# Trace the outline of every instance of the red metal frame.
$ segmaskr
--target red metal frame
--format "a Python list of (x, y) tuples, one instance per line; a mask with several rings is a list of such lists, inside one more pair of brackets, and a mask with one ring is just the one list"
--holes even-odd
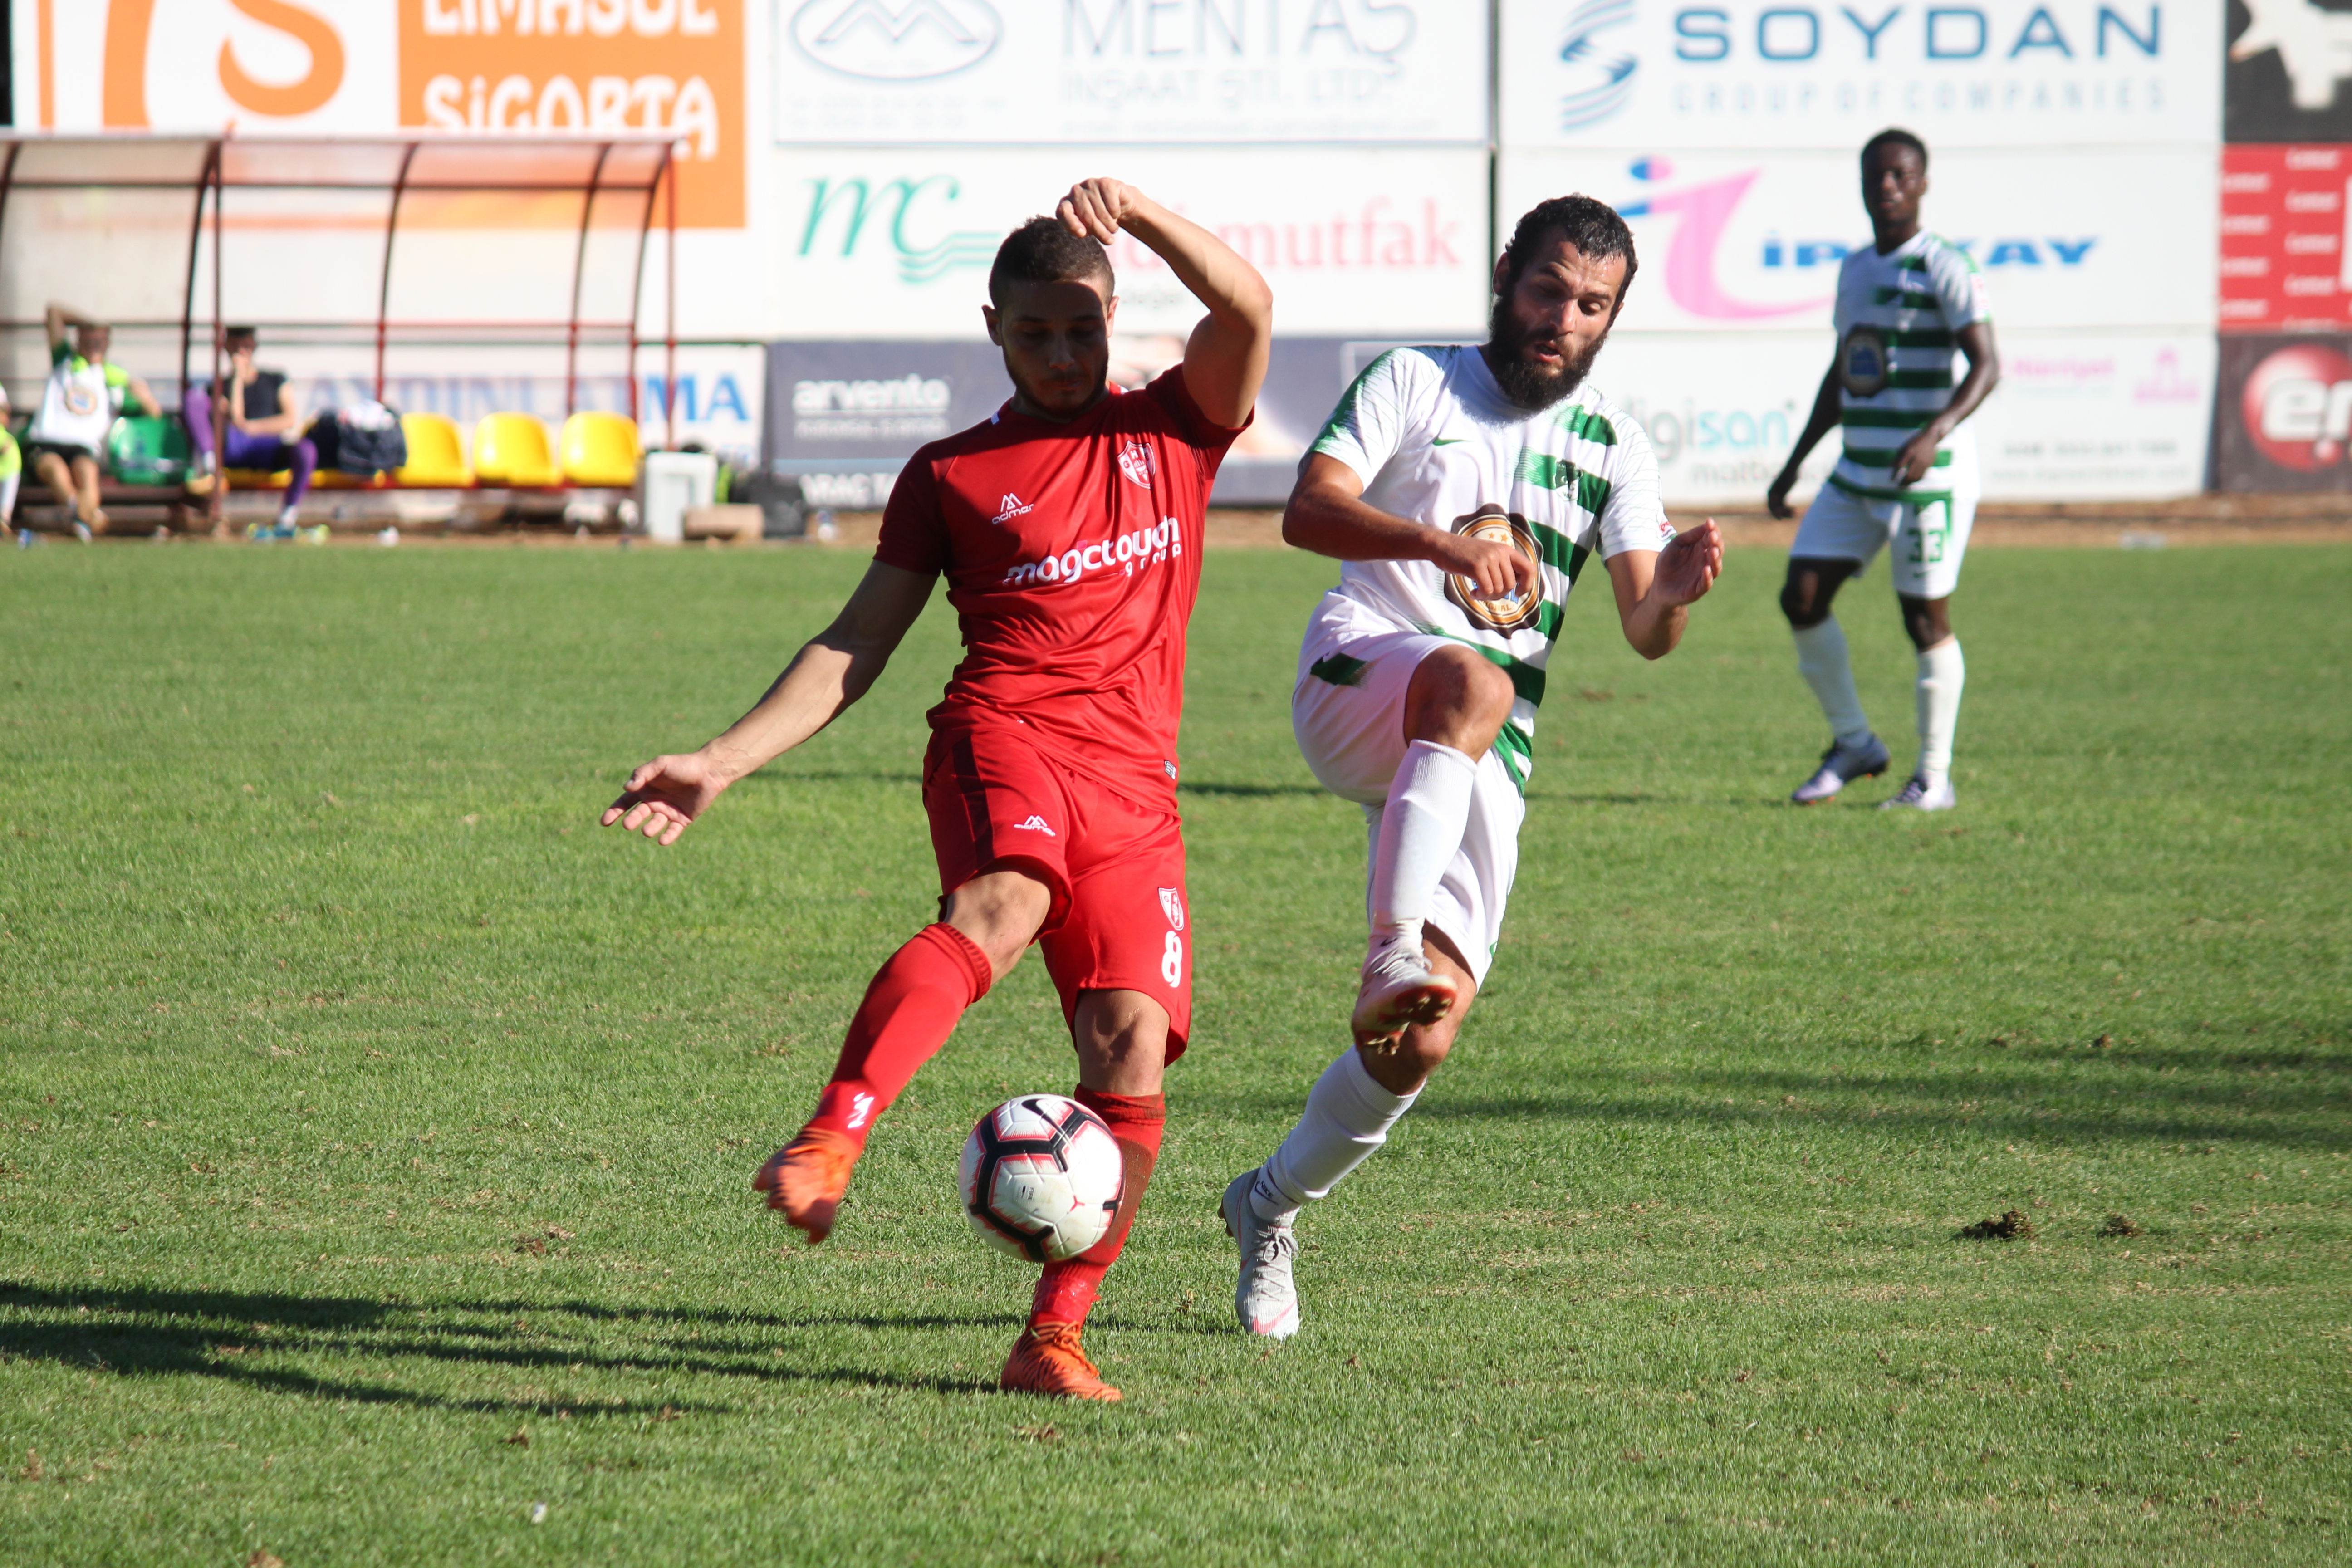
[[(260, 179), (229, 181), (223, 154), (231, 134), (205, 138), (132, 132), (64, 134), (0, 130), (0, 225), (5, 225), (10, 193), (16, 188), (192, 190), (194, 194), (183, 314), (177, 321), (117, 321), (118, 328), (180, 328), (182, 384), (185, 386), (193, 355), (196, 279), (205, 223), (205, 198), (211, 200), (213, 381), (216, 386), (224, 374), (223, 237), (225, 192), (233, 184), (242, 188), (390, 191), (383, 267), (374, 321), (295, 322), (256, 317), (257, 327), (350, 332), (373, 326), (376, 396), (385, 388), (387, 350), (394, 336), (436, 332), (466, 334), (447, 341), (520, 346), (549, 342), (560, 331), (566, 349), (566, 414), (577, 409), (577, 355), (583, 340), (620, 338), (626, 353), (630, 417), (641, 417), (641, 390), (636, 370), (642, 317), (643, 270), (656, 201), (664, 204), (666, 254), (664, 346), (666, 440), (676, 445), (677, 165), (672, 139), (655, 132), (583, 135), (500, 132), (497, 142), (597, 150), (588, 183), (508, 181), (433, 182), (432, 190), (475, 194), (582, 193), (583, 208), (569, 310), (562, 320), (393, 321), (388, 314), (392, 266), (403, 200), (411, 190), (410, 173), (419, 149), (438, 145), (480, 145), (493, 137), (462, 134), (242, 138), (246, 144), (400, 147), (400, 168), (392, 181)], [(124, 142), (203, 143), (203, 167), (193, 180), (16, 178), (19, 153), (31, 144)], [(627, 321), (584, 321), (580, 317), (588, 239), (600, 194), (640, 190), (646, 195)], [(612, 153), (621, 146), (658, 148), (659, 158), (646, 183), (615, 184), (605, 179)], [(217, 525), (224, 513), (226, 473), (214, 488), (209, 509)], [(39, 320), (0, 320), (0, 331), (38, 327)], [(215, 453), (222, 451), (224, 411), (215, 407)], [(480, 338), (476, 333), (520, 335)]]

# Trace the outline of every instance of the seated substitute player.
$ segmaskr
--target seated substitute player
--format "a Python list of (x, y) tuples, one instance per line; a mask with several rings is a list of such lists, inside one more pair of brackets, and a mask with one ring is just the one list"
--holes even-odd
[[(1774, 517), (1791, 516), (1787, 500), (1803, 459), (1832, 427), (1844, 425), (1843, 456), (1807, 510), (1792, 545), (1780, 602), (1796, 641), (1799, 666), (1833, 731), (1818, 769), (1790, 796), (1800, 806), (1832, 799), (1853, 780), (1884, 773), (1892, 759), (1864, 717), (1832, 602), (1843, 581), (1859, 574), (1891, 540), (1893, 582), (1917, 658), (1918, 763), (1910, 781), (1881, 807), (1943, 811), (1957, 804), (1948, 772), (1966, 668), (1948, 616), (1979, 494), (1974, 432), (1961, 426), (1997, 384), (1999, 367), (1983, 279), (1967, 253), (1921, 228), (1920, 205), (1928, 187), (1926, 144), (1909, 132), (1890, 128), (1871, 138), (1862, 152), (1862, 195), (1874, 228), (1874, 246), (1844, 257), (1833, 318), (1840, 342), (1805, 427), (1766, 499)], [(1955, 348), (1968, 356), (1969, 371), (1955, 390), (1952, 374)]]
[(1496, 268), (1489, 341), (1484, 346), (1401, 348), (1380, 356), (1356, 379), (1304, 460), (1284, 519), (1286, 542), (1346, 563), (1308, 621), (1293, 700), (1295, 732), (1311, 769), (1328, 790), (1363, 805), (1370, 829), (1369, 949), (1351, 1025), (1355, 1045), (1319, 1077), (1299, 1121), (1268, 1161), (1229, 1184), (1221, 1207), (1242, 1256), (1235, 1310), (1245, 1331), (1278, 1340), (1297, 1330), (1292, 1217), (1378, 1149), (1449, 1049), (1495, 952), (1515, 871), (1536, 711), (1570, 591), (1593, 554), (1603, 558), (1626, 640), (1653, 660), (1671, 651), (1722, 565), (1721, 536), (1712, 521), (1676, 537), (1657, 500), (1656, 461), (1643, 429), (1584, 378), (1616, 318), (1637, 267), (1632, 234), (1616, 211), (1586, 195), (1547, 200), (1523, 216)]
[[(659, 757), (637, 769), (604, 818), (670, 844), (729, 784), (809, 738), (872, 685), (944, 572), (968, 651), (934, 710), (922, 786), (940, 873), (940, 915), (887, 961), (871, 984), (811, 1121), (752, 1182), (813, 1244), (826, 1238), (873, 1124), (970, 1008), (1038, 942), (1079, 1058), (1076, 1099), (1108, 1121), (1126, 1160), (1123, 1198), (1106, 1238), (1078, 1258), (1047, 1266), (1000, 1382), (1004, 1388), (1096, 1400), (1118, 1400), (1082, 1352), (1081, 1328), (1106, 1271), (1119, 1254), (1152, 1172), (1164, 1127), (1163, 1068), (1185, 1048), (1193, 971), (1176, 784), (1186, 626), (1197, 595), (1206, 503), (1223, 455), (1249, 420), (1268, 360), (1272, 294), (1255, 269), (1211, 235), (1115, 180), (1092, 180), (1012, 234), (995, 257), (983, 316), (1015, 393), (987, 422), (919, 449), (892, 489), (874, 563), (833, 625), (804, 647), (753, 710), (695, 754)], [(1115, 283), (1104, 247), (1123, 230), (1154, 251), (1207, 310), (1176, 366), (1136, 394), (1107, 385)]]
[(127, 401), (152, 417), (161, 408), (145, 382), (108, 359), (111, 328), (54, 300), (47, 306), (45, 320), (51, 365), (41, 400), (26, 432), (24, 453), (31, 458), (35, 473), (70, 511), (73, 530), (83, 543), (108, 531), (110, 521), (100, 507), (100, 456), (114, 421)]

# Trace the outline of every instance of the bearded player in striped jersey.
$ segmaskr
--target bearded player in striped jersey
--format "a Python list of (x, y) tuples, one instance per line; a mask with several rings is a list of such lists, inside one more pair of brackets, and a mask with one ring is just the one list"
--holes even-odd
[[(1862, 195), (1874, 227), (1874, 246), (1847, 255), (1842, 265), (1834, 320), (1840, 342), (1806, 426), (1766, 497), (1775, 517), (1791, 516), (1787, 500), (1803, 459), (1833, 426), (1845, 426), (1842, 458), (1807, 511), (1792, 546), (1780, 603), (1796, 639), (1799, 666), (1833, 732), (1818, 769), (1790, 796), (1800, 806), (1832, 800), (1853, 780), (1884, 773), (1892, 758), (1865, 719), (1832, 605), (1837, 590), (1891, 542), (1893, 582), (1917, 658), (1918, 763), (1909, 781), (1881, 807), (1938, 812), (1957, 804), (1948, 772), (1966, 668), (1948, 616), (1977, 504), (1979, 485), (1973, 432), (1962, 426), (1998, 383), (1999, 368), (1983, 277), (1966, 252), (1921, 228), (1920, 207), (1927, 188), (1927, 149), (1915, 134), (1893, 128), (1874, 135), (1862, 152)], [(1952, 374), (1955, 350), (1968, 358), (1969, 372), (1955, 389)]]
[(1241, 1253), (1235, 1311), (1245, 1332), (1281, 1340), (1298, 1329), (1292, 1218), (1378, 1149), (1448, 1050), (1494, 955), (1516, 867), (1534, 718), (1569, 593), (1594, 554), (1603, 560), (1626, 640), (1653, 660), (1677, 646), (1690, 605), (1706, 593), (1722, 565), (1722, 542), (1713, 521), (1676, 536), (1658, 502), (1656, 461), (1642, 428), (1583, 379), (1616, 318), (1637, 266), (1632, 235), (1615, 210), (1575, 195), (1545, 202), (1523, 216), (1495, 270), (1490, 341), (1482, 346), (1402, 348), (1380, 356), (1353, 384), (1306, 458), (1285, 515), (1285, 540), (1346, 563), (1307, 625), (1293, 701), (1294, 730), (1311, 769), (1329, 791), (1363, 805), (1370, 830), (1369, 947), (1350, 1026), (1355, 1042), (1311, 1088), (1302, 1117), (1265, 1164), (1233, 1179), (1221, 1207)]

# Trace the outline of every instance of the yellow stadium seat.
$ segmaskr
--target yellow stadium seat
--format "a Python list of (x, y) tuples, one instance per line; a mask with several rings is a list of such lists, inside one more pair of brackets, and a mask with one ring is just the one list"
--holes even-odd
[(402, 426), (407, 450), (407, 463), (391, 474), (394, 484), (413, 488), (439, 489), (470, 487), (475, 480), (464, 459), (463, 447), (456, 426), (446, 416), (436, 412), (404, 413)]
[(632, 487), (635, 484), (640, 449), (636, 423), (621, 415), (603, 412), (577, 412), (567, 417), (559, 437), (561, 466), (565, 481), (575, 486), (609, 489)]
[(541, 488), (562, 485), (563, 479), (554, 463), (545, 426), (533, 416), (517, 413), (496, 413), (485, 416), (476, 425), (472, 464), (478, 480), (483, 484), (520, 488)]

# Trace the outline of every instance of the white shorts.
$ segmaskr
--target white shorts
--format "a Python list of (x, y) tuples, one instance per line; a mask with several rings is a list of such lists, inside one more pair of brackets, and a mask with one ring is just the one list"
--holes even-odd
[[(1352, 601), (1330, 594), (1310, 619), (1293, 700), (1294, 728), (1303, 755), (1318, 781), (1332, 793), (1362, 805), (1368, 824), (1367, 916), (1369, 921), (1370, 866), (1390, 784), (1404, 756), (1403, 708), (1412, 674), (1423, 658), (1441, 647), (1463, 646), (1445, 637), (1391, 629)], [(1517, 837), (1524, 815), (1524, 800), (1492, 748), (1478, 761), (1464, 840), (1443, 876), (1427, 923), (1446, 934), (1466, 961), (1475, 981), (1482, 984), (1496, 951), (1517, 866)]]
[(1951, 595), (1957, 586), (1977, 503), (1975, 486), (1958, 489), (1923, 504), (1857, 496), (1825, 482), (1806, 511), (1790, 550), (1791, 556), (1853, 560), (1865, 567), (1892, 541), (1891, 572), (1896, 593), (1915, 598), (1937, 599)]

